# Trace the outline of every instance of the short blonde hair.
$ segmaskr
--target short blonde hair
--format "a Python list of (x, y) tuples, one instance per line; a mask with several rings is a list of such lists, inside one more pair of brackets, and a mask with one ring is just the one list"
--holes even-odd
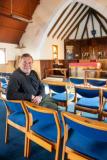
[(21, 55), (23, 56), (20, 57), (20, 60), (27, 57), (30, 57), (32, 60), (33, 62), (33, 58), (29, 53), (25, 53)]

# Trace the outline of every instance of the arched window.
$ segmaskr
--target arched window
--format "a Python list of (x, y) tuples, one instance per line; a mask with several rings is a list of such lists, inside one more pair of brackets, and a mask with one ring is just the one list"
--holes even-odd
[(5, 49), (4, 48), (0, 48), (0, 64), (5, 64), (6, 62), (6, 58)]

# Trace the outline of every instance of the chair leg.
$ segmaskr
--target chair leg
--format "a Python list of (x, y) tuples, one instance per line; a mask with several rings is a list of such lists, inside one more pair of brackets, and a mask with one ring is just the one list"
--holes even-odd
[(98, 114), (98, 120), (101, 121), (102, 121), (103, 118), (101, 114)]
[(6, 125), (5, 134), (5, 143), (7, 144), (8, 143), (9, 131), (9, 125), (6, 121)]
[(76, 114), (76, 108), (74, 108), (74, 114)]
[(30, 144), (30, 139), (27, 138), (27, 142), (26, 151), (26, 157), (29, 158), (30, 154), (30, 147), (31, 149)]
[(27, 153), (28, 143), (28, 139), (26, 135), (25, 134), (25, 138), (24, 151), (24, 157), (27, 157)]

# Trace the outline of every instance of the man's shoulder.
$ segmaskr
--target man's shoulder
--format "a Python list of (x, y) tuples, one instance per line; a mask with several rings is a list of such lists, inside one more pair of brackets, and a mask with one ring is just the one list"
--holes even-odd
[(12, 77), (17, 77), (17, 78), (21, 76), (22, 76), (22, 75), (19, 69), (17, 69), (12, 73)]
[(35, 70), (31, 70), (31, 74), (37, 75), (37, 72)]

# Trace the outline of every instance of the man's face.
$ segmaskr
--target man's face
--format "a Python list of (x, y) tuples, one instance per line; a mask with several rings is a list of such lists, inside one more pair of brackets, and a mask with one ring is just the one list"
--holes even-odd
[(19, 66), (22, 71), (23, 72), (27, 75), (29, 75), (31, 71), (32, 67), (33, 61), (31, 57), (23, 57), (20, 62)]

